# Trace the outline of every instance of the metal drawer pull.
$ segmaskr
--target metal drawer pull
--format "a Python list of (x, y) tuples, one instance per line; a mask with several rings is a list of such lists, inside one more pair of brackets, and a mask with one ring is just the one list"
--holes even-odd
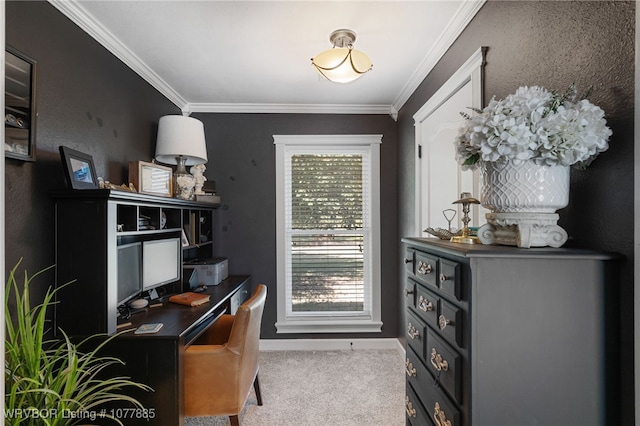
[(442, 411), (438, 402), (436, 402), (434, 408), (434, 419), (437, 425), (438, 426), (452, 426), (451, 420), (447, 420), (446, 415), (443, 410)]
[(432, 302), (422, 296), (420, 296), (419, 303), (419, 309), (425, 312), (433, 311), (434, 310), (434, 306)]
[(444, 360), (441, 354), (437, 353), (436, 349), (432, 348), (430, 361), (431, 363), (438, 372), (443, 371), (448, 371), (448, 361)]
[(410, 338), (414, 340), (420, 338), (420, 333), (410, 322), (408, 325), (407, 332)]
[(416, 377), (417, 373), (417, 372), (415, 368), (408, 358), (407, 357), (405, 364), (405, 369), (407, 376), (412, 377)]
[(410, 290), (406, 288), (404, 290), (404, 294), (406, 298), (409, 294), (414, 294), (414, 290)]
[(433, 270), (433, 268), (431, 264), (422, 261), (418, 261), (418, 273), (425, 275), (430, 274)]
[(413, 259), (405, 258), (404, 259), (405, 264), (413, 263)]
[(405, 398), (405, 409), (407, 416), (415, 418), (416, 416), (416, 410), (413, 406), (407, 395)]
[(441, 283), (445, 282), (446, 281), (451, 278), (447, 277), (444, 273), (441, 273), (439, 278)]
[(440, 329), (443, 330), (445, 329), (447, 325), (453, 325), (453, 322), (449, 319), (447, 319), (444, 315), (440, 315), (439, 318), (438, 322), (439, 326)]

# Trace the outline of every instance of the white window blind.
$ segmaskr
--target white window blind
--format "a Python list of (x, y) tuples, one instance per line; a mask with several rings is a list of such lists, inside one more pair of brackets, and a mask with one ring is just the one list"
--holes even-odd
[[(373, 152), (370, 143), (342, 144), (314, 144), (306, 137), (284, 137), (288, 143), (278, 147), (278, 184), (280, 191), (278, 217), (278, 300), (285, 306), (278, 306), (278, 331), (292, 332), (289, 326), (297, 321), (303, 321), (305, 332), (328, 331), (327, 323), (352, 325), (347, 330), (343, 327), (334, 331), (371, 331), (354, 326), (352, 320), (376, 324), (376, 331), (380, 331), (379, 314), (379, 268), (373, 259), (379, 257), (379, 232), (371, 225), (379, 221), (376, 204), (379, 178), (378, 141)], [(347, 137), (345, 142), (353, 142), (353, 137)]]
[(290, 253), (288, 272), (290, 308), (292, 312), (312, 312), (323, 315), (333, 315), (338, 312), (366, 313), (370, 311), (369, 289), (365, 285), (365, 263), (369, 263), (370, 222), (368, 216), (369, 158), (366, 153), (307, 153), (289, 155), (287, 171), (286, 222)]

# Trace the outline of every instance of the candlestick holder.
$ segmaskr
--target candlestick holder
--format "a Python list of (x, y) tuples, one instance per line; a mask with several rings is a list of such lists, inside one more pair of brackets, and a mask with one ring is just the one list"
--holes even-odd
[(460, 197), (460, 199), (453, 202), (452, 204), (462, 204), (462, 210), (463, 216), (461, 220), (463, 224), (462, 232), (461, 235), (453, 236), (450, 241), (455, 243), (474, 244), (480, 244), (481, 242), (477, 236), (472, 236), (468, 224), (471, 220), (469, 216), (470, 206), (472, 204), (480, 204), (479, 200), (476, 199), (471, 196), (471, 193), (463, 192)]

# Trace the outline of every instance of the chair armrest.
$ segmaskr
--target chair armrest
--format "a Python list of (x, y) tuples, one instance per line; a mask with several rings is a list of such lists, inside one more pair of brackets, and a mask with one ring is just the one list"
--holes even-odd
[(212, 378), (218, 380), (228, 377), (233, 377), (239, 364), (241, 357), (228, 350), (224, 345), (192, 345), (184, 351), (185, 379), (196, 382), (203, 381), (206, 383), (217, 383), (211, 382)]
[(223, 345), (228, 342), (235, 315), (224, 314), (206, 329), (202, 335), (191, 345)]

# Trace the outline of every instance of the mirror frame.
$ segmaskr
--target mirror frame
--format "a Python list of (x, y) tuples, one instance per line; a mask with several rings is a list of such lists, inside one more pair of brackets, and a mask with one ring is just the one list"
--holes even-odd
[[(36, 105), (36, 66), (37, 62), (32, 58), (12, 47), (7, 45), (5, 51), (6, 56), (12, 55), (29, 65), (29, 74), (27, 77), (30, 84), (29, 96), (24, 107), (12, 108), (10, 100), (14, 98), (9, 96), (7, 89), (11, 80), (7, 71), (8, 62), (5, 58), (5, 158), (12, 158), (24, 161), (35, 162), (36, 140), (36, 120), (37, 116)], [(26, 130), (27, 153), (9, 151), (10, 146), (10, 142), (13, 137), (12, 133), (20, 132)]]

